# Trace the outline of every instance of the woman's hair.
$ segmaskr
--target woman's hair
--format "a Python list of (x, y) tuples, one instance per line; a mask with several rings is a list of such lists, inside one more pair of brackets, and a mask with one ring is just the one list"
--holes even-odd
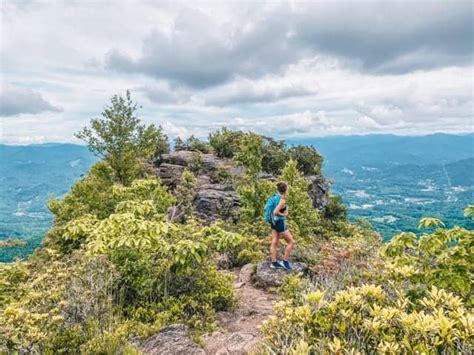
[(277, 189), (280, 194), (285, 194), (287, 191), (287, 184), (284, 182), (282, 181), (277, 183)]

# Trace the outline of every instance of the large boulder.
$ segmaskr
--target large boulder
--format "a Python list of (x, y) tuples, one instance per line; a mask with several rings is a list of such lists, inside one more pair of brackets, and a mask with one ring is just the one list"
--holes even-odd
[(238, 219), (239, 201), (237, 192), (233, 189), (231, 185), (216, 183), (218, 184), (206, 184), (198, 186), (194, 201), (194, 203), (198, 216), (211, 222), (217, 219)]
[(175, 324), (167, 327), (145, 340), (142, 344), (138, 345), (138, 349), (145, 354), (156, 355), (166, 355), (197, 354), (201, 355), (205, 354), (204, 350), (197, 345), (186, 333), (186, 327), (182, 324)]
[(295, 262), (291, 263), (293, 270), (289, 272), (283, 269), (272, 269), (270, 266), (271, 262), (267, 261), (258, 263), (253, 278), (255, 285), (264, 288), (278, 287), (282, 285), (284, 280), (288, 275), (292, 274), (296, 274), (301, 272), (306, 273), (308, 269), (307, 264), (299, 262)]
[[(223, 172), (229, 176), (239, 176), (244, 173), (244, 169), (232, 160), (218, 157), (212, 154), (205, 154), (189, 151), (172, 151), (151, 162), (156, 175), (160, 178), (163, 183), (173, 190), (177, 185), (184, 170), (188, 169), (196, 173), (197, 183), (194, 204), (197, 215), (208, 222), (212, 222), (217, 219), (238, 220), (240, 207), (239, 197), (232, 183), (227, 179), (222, 178)], [(313, 201), (313, 207), (320, 209), (324, 208), (328, 202), (329, 182), (321, 175), (307, 176), (311, 182), (308, 192)], [(258, 178), (276, 181), (275, 177), (267, 173), (261, 173)]]

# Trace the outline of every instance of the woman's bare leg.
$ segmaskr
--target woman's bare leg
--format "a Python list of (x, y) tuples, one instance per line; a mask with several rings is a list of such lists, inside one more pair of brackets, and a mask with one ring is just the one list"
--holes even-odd
[(277, 231), (272, 229), (272, 238), (270, 247), (270, 251), (271, 261), (274, 262), (277, 260), (277, 252), (279, 240), (279, 235)]
[(287, 243), (284, 254), (284, 260), (288, 261), (292, 251), (295, 244), (294, 238), (293, 237), (289, 230), (284, 231), (286, 232), (281, 233), (281, 235), (285, 240)]

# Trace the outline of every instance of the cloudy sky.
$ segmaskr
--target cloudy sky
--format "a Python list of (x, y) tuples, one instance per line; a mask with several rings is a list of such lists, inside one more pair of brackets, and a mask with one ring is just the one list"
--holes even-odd
[(393, 1), (261, 2), (183, 1), (52, 1), (16, 1), (2, 0), (1, 5), (1, 30), (0, 141), (4, 143), (74, 142), (73, 133), (99, 114), (112, 95), (130, 89), (134, 98), (142, 107), (138, 113), (144, 121), (161, 125), (170, 136), (195, 134), (202, 137), (220, 126), (256, 131), (277, 137), (304, 137), (343, 134), (389, 133), (412, 134), (473, 131), (473, 90), (474, 74), (473, 51), (473, 3), (469, 1)]

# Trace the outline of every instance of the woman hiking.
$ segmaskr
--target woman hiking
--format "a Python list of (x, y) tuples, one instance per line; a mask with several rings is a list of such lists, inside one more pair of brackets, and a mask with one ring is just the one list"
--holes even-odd
[[(272, 237), (270, 248), (271, 263), (270, 267), (275, 269), (278, 268), (282, 268), (288, 271), (293, 270), (289, 262), (290, 255), (295, 243), (292, 235), (288, 229), (286, 219), (288, 215), (288, 206), (286, 206), (286, 198), (288, 187), (285, 182), (277, 182), (277, 189), (278, 192), (268, 199), (265, 209), (265, 220), (270, 223), (271, 227)], [(286, 240), (287, 245), (284, 252), (284, 257), (282, 261), (277, 261), (277, 254), (280, 237)]]

